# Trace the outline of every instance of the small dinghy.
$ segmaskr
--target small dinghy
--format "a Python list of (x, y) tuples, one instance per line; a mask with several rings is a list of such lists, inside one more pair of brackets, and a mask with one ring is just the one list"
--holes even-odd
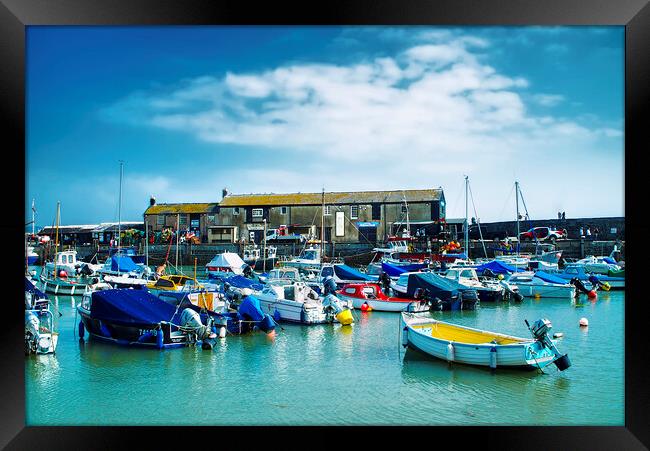
[(493, 368), (502, 367), (529, 369), (543, 368), (553, 362), (561, 372), (572, 365), (567, 355), (562, 355), (549, 336), (552, 325), (548, 319), (537, 320), (529, 329), (534, 338), (528, 339), (456, 325), (436, 320), (431, 317), (402, 312), (401, 317), (401, 342), (404, 347), (410, 347), (440, 359), (448, 361)]
[(363, 310), (363, 304), (373, 310), (380, 311), (399, 312), (403, 311), (416, 312), (430, 311), (430, 302), (423, 300), (418, 300), (396, 297), (390, 297), (385, 294), (378, 283), (351, 283), (345, 285), (339, 290), (336, 293), (341, 299), (351, 301), (354, 308)]

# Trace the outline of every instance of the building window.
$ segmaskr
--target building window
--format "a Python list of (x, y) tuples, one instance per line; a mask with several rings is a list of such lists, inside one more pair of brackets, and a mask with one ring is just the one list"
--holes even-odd
[(179, 224), (180, 226), (184, 226), (187, 225), (187, 216), (185, 215), (180, 215), (179, 218)]
[(234, 215), (239, 215), (240, 211), (239, 207), (234, 207), (233, 214)]
[(287, 213), (287, 207), (281, 207), (281, 213), (282, 215), (286, 215)]
[(214, 222), (215, 220), (215, 215), (208, 215), (207, 218), (208, 222)]
[(358, 219), (359, 207), (358, 205), (351, 205), (350, 214), (351, 219)]
[(262, 218), (263, 216), (263, 209), (252, 209), (252, 217), (255, 218)]
[(324, 208), (324, 215), (331, 215), (330, 206), (328, 205), (327, 204)]
[(165, 223), (165, 217), (162, 215), (158, 215), (157, 218), (157, 225), (164, 225)]
[(401, 212), (402, 214), (406, 214), (408, 210), (408, 207), (406, 205), (402, 205), (401, 208)]
[(379, 204), (372, 204), (372, 220), (381, 220), (381, 205)]

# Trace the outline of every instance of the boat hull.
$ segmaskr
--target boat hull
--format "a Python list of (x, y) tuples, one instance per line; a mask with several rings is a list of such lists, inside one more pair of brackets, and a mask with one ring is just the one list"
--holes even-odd
[(526, 297), (535, 297), (558, 298), (571, 298), (575, 297), (575, 287), (573, 286), (568, 287), (564, 286), (525, 284), (515, 284), (519, 289), (520, 294)]
[[(437, 338), (429, 335), (433, 323), (430, 319), (426, 319), (420, 324), (407, 324), (402, 313), (401, 322), (402, 333), (401, 338), (402, 345), (413, 348), (431, 356), (445, 361), (476, 366), (499, 368), (503, 367), (525, 369), (542, 368), (556, 360), (554, 354), (548, 349), (536, 341), (521, 339), (521, 343), (502, 345), (487, 343), (465, 343)], [(450, 343), (453, 348), (453, 354), (449, 350)], [(459, 329), (472, 329), (458, 326)]]
[(42, 285), (45, 292), (60, 295), (82, 295), (90, 283), (75, 283), (71, 282), (63, 281), (42, 280)]
[(376, 299), (369, 299), (345, 296), (339, 294), (338, 297), (343, 300), (350, 302), (355, 309), (361, 309), (363, 304), (367, 303), (374, 311), (399, 312), (407, 311), (412, 312), (422, 312), (429, 311), (430, 307), (429, 305), (415, 300), (393, 301), (388, 301)]

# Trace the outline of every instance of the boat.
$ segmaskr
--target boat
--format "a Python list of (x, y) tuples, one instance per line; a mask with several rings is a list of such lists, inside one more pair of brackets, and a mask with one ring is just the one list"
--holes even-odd
[(33, 246), (27, 246), (27, 262), (28, 266), (32, 266), (38, 261), (39, 255), (34, 251), (35, 247)]
[[(73, 250), (59, 251), (55, 255), (54, 261), (46, 263), (43, 271), (52, 274), (56, 271), (59, 276), (73, 277), (81, 274), (81, 267), (93, 268), (86, 263), (77, 260), (77, 251)], [(90, 275), (94, 272), (92, 270), (90, 273), (84, 275)]]
[(402, 346), (418, 350), (436, 358), (450, 362), (487, 367), (494, 369), (502, 367), (534, 370), (541, 369), (553, 362), (561, 372), (572, 366), (567, 354), (561, 354), (549, 336), (552, 325), (548, 318), (535, 321), (529, 329), (534, 339), (528, 339), (466, 327), (436, 320), (432, 317), (403, 312), (400, 321)]
[(422, 263), (406, 264), (400, 265), (396, 265), (386, 262), (381, 262), (381, 271), (389, 276), (393, 278), (398, 277), (402, 274), (411, 272), (415, 272), (420, 271), (426, 269), (429, 265)]
[(207, 286), (201, 283), (195, 278), (184, 275), (167, 275), (159, 277), (156, 281), (150, 281), (146, 286), (148, 291), (162, 300), (176, 306), (186, 298), (194, 305), (216, 312), (223, 312), (228, 310), (229, 305), (220, 292), (218, 292), (216, 286)]
[(49, 277), (43, 272), (40, 273), (40, 279), (43, 289), (46, 293), (50, 293), (58, 295), (81, 295), (86, 289), (89, 284), (93, 283), (93, 279), (86, 277)]
[(528, 297), (568, 298), (575, 298), (576, 287), (565, 280), (554, 275), (543, 271), (532, 272), (531, 271), (512, 274), (507, 280), (508, 283), (517, 287), (521, 295)]
[(32, 280), (25, 278), (25, 354), (30, 355), (51, 354), (55, 353), (58, 342), (58, 334), (54, 328), (54, 317), (49, 307), (49, 300), (46, 295), (36, 287)]
[(262, 257), (262, 250), (256, 245), (251, 246), (245, 246), (243, 253), (243, 261), (256, 271), (264, 271), (267, 269), (272, 269), (278, 261), (277, 254), (277, 248), (274, 246), (265, 247), (266, 251), (264, 257)]
[(431, 302), (431, 310), (473, 310), (479, 302), (476, 290), (463, 286), (456, 282), (436, 274), (429, 272), (412, 272), (400, 275), (398, 279), (390, 284), (391, 289), (402, 297), (420, 300), (424, 299)]
[(607, 275), (612, 271), (619, 271), (622, 269), (612, 257), (602, 256), (588, 256), (575, 262), (575, 265), (579, 265), (584, 267), (585, 272), (598, 274)]
[(205, 265), (207, 277), (214, 277), (219, 278), (228, 277), (234, 275), (243, 275), (245, 267), (248, 267), (238, 254), (230, 252), (223, 252), (225, 253), (218, 254), (209, 262)]
[(77, 308), (81, 320), (78, 326), (80, 339), (84, 338), (86, 332), (94, 339), (115, 344), (138, 347), (164, 349), (181, 347), (206, 342), (205, 348), (212, 347), (209, 341), (217, 337), (212, 328), (225, 322), (223, 315), (208, 312), (187, 302), (175, 307), (165, 302), (143, 289), (104, 289), (85, 293)]
[(393, 312), (409, 311), (410, 312), (418, 312), (429, 311), (430, 307), (429, 302), (411, 299), (387, 296), (382, 290), (378, 283), (350, 283), (345, 285), (337, 291), (337, 296), (341, 299), (350, 301), (355, 309), (360, 309), (364, 310), (370, 308), (371, 310)]
[(302, 250), (298, 257), (295, 257), (287, 261), (282, 262), (282, 266), (293, 267), (300, 269), (313, 269), (320, 270), (322, 261), (321, 256), (321, 249), (319, 245), (313, 244)]
[(502, 301), (504, 298), (504, 287), (497, 283), (484, 282), (480, 281), (475, 268), (451, 267), (443, 276), (466, 287), (474, 289), (477, 291), (478, 297), (481, 302), (493, 302)]
[(328, 277), (333, 277), (336, 284), (340, 287), (348, 283), (363, 282), (377, 282), (380, 277), (367, 274), (342, 263), (326, 263), (322, 265), (318, 278), (322, 282)]
[(303, 281), (287, 282), (279, 280), (267, 283), (261, 291), (253, 293), (255, 297), (259, 300), (262, 310), (270, 314), (278, 322), (283, 321), (309, 325), (339, 322), (344, 325), (352, 324), (353, 318), (350, 311), (351, 303), (339, 299), (334, 296), (335, 286), (325, 296), (321, 296)]
[(608, 274), (595, 274), (587, 272), (584, 265), (574, 264), (567, 264), (562, 271), (549, 272), (557, 277), (564, 279), (565, 282), (569, 282), (573, 279), (577, 279), (583, 283), (591, 282), (592, 277), (595, 276), (600, 282), (608, 284), (611, 289), (625, 289), (625, 282), (624, 271), (620, 272), (611, 272)]
[(302, 280), (298, 269), (291, 267), (279, 267), (268, 271), (268, 273), (260, 275), (260, 279), (265, 282), (269, 282), (275, 280), (293, 281), (297, 281)]

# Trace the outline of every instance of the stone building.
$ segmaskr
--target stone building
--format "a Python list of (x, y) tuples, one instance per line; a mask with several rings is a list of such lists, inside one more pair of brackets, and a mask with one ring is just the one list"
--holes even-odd
[(283, 227), (290, 234), (297, 234), (317, 238), (321, 237), (321, 224), (325, 225), (325, 241), (339, 243), (366, 243), (375, 244), (383, 241), (388, 235), (399, 234), (411, 224), (418, 224), (418, 233), (433, 234), (438, 220), (445, 217), (445, 202), (443, 189), (347, 192), (269, 194), (231, 194), (224, 190), (221, 202), (210, 204), (164, 204), (156, 205), (154, 201), (145, 212), (145, 220), (150, 227), (150, 231), (158, 231), (167, 226), (175, 229), (178, 221), (182, 230), (192, 230), (199, 233), (203, 243), (222, 243), (244, 241), (260, 243), (263, 239), (266, 228), (267, 232)]

